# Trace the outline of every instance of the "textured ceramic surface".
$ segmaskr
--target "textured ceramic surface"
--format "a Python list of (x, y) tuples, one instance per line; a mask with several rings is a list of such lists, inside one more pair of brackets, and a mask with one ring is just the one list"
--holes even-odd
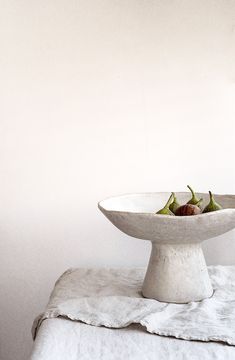
[[(136, 238), (148, 240), (152, 241), (152, 251), (142, 290), (144, 296), (150, 298), (156, 299), (160, 301), (182, 303), (200, 300), (211, 296), (213, 291), (207, 270), (205, 261), (201, 247), (201, 242), (220, 235), (231, 230), (235, 227), (235, 195), (215, 195), (215, 199), (222, 205), (223, 210), (194, 216), (184, 216), (180, 217), (164, 215), (155, 215), (156, 211), (163, 207), (171, 193), (141, 193), (135, 194), (124, 195), (103, 200), (98, 204), (99, 208), (110, 221), (118, 228), (125, 233)], [(176, 193), (179, 203), (184, 204), (190, 199), (190, 193)], [(199, 197), (204, 197), (203, 207), (209, 202), (209, 194), (197, 193)]]

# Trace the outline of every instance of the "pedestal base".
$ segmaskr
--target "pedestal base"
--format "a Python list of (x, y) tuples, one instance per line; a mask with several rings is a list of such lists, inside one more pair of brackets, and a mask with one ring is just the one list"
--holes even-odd
[(152, 243), (152, 250), (147, 271), (144, 280), (142, 291), (144, 297), (158, 300), (163, 302), (186, 303), (193, 301), (198, 301), (210, 297), (213, 292), (212, 286), (209, 277), (204, 257), (200, 244), (168, 244)]

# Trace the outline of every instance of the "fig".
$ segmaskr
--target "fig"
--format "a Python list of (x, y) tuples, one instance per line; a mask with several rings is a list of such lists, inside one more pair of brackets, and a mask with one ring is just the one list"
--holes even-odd
[(173, 215), (174, 217), (174, 213), (169, 209), (170, 204), (173, 202), (173, 196), (172, 193), (168, 200), (165, 206), (157, 212), (156, 213), (156, 214), (167, 215)]
[(199, 200), (196, 195), (193, 189), (188, 185), (187, 186), (191, 192), (192, 193), (192, 197), (187, 203), (187, 204), (198, 205), (196, 204), (200, 201)]
[(201, 214), (201, 209), (196, 205), (190, 204), (186, 204), (177, 208), (176, 212), (175, 213), (176, 216), (189, 216)]
[(180, 207), (180, 205), (177, 200), (176, 196), (174, 192), (172, 192), (173, 200), (173, 201), (170, 205), (169, 207), (170, 211), (174, 213), (174, 215), (178, 207)]
[(211, 191), (209, 191), (210, 199), (210, 200), (207, 206), (204, 208), (203, 213), (205, 213), (221, 210), (222, 208), (222, 206), (216, 202), (213, 195)]

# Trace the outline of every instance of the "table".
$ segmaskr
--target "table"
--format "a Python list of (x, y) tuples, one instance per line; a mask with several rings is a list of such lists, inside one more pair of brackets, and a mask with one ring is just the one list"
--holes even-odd
[[(110, 360), (114, 359), (137, 360), (202, 360), (224, 360), (235, 360), (235, 347), (216, 342), (187, 341), (148, 333), (143, 326), (135, 324), (126, 327), (115, 329), (88, 325), (80, 321), (73, 321), (61, 316), (57, 318), (51, 318), (62, 314), (57, 312), (56, 302), (59, 294), (58, 289), (53, 291), (49, 307), (52, 313), (47, 309), (44, 319), (39, 327), (30, 360)], [(57, 283), (55, 288), (59, 286), (67, 296), (77, 300), (78, 293), (82, 292), (85, 299), (93, 290), (93, 298), (97, 299), (99, 304), (99, 295), (109, 296), (116, 293), (117, 284), (121, 303), (129, 296), (139, 296), (134, 287), (130, 293), (125, 286), (130, 283), (132, 278), (135, 283), (136, 269), (121, 269), (118, 273), (117, 269), (84, 269), (73, 269), (67, 270)], [(221, 314), (225, 311), (232, 321), (234, 313), (232, 308), (234, 300), (234, 279), (235, 271), (234, 267), (225, 267), (217, 266), (209, 269), (213, 283), (224, 284), (227, 294), (225, 307), (216, 307), (210, 316), (214, 319), (217, 313)], [(144, 269), (139, 269), (137, 274), (141, 275), (135, 286), (141, 290), (141, 277), (144, 273)], [(203, 303), (198, 304), (201, 311), (207, 311), (207, 299)], [(81, 315), (82, 307), (82, 302), (77, 301), (76, 310)], [(221, 334), (225, 336), (226, 329), (233, 328), (231, 320)], [(101, 283), (104, 293), (97, 295)], [(217, 288), (222, 299), (218, 304), (222, 302), (224, 292)], [(122, 282), (122, 274), (125, 274), (124, 288)], [(90, 285), (88, 292), (86, 291), (87, 281)], [(203, 322), (208, 322), (204, 312)], [(168, 303), (167, 308), (169, 316), (169, 308), (173, 306)], [(197, 316), (197, 324), (202, 325)], [(191, 326), (189, 321), (187, 325), (190, 331)], [(195, 315), (195, 303), (192, 308)], [(225, 323), (223, 318), (220, 327)], [(178, 319), (174, 318), (173, 325)], [(87, 299), (85, 309), (87, 312)], [(97, 281), (97, 275), (101, 282)], [(95, 289), (93, 282), (97, 285)], [(64, 300), (62, 296), (62, 305)], [(185, 305), (176, 305), (181, 307)], [(67, 281), (68, 277), (71, 281)]]

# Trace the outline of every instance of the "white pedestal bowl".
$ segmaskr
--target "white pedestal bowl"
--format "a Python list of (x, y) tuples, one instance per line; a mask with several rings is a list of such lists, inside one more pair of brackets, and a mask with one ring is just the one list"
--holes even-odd
[[(235, 227), (235, 195), (215, 195), (215, 199), (222, 205), (223, 210), (192, 216), (182, 216), (156, 215), (155, 212), (163, 207), (171, 193), (140, 193), (119, 196), (107, 199), (99, 202), (98, 207), (109, 220), (119, 229), (125, 233), (135, 238), (150, 240), (152, 244), (152, 250), (142, 289), (143, 296), (147, 298), (152, 298), (163, 302), (184, 303), (194, 301), (198, 301), (211, 296), (213, 292), (201, 246), (203, 241), (220, 235), (231, 230)], [(190, 193), (176, 193), (178, 199), (181, 204), (186, 203), (190, 197)], [(203, 197), (204, 200), (203, 207), (209, 202), (208, 194), (198, 193), (198, 197)]]

